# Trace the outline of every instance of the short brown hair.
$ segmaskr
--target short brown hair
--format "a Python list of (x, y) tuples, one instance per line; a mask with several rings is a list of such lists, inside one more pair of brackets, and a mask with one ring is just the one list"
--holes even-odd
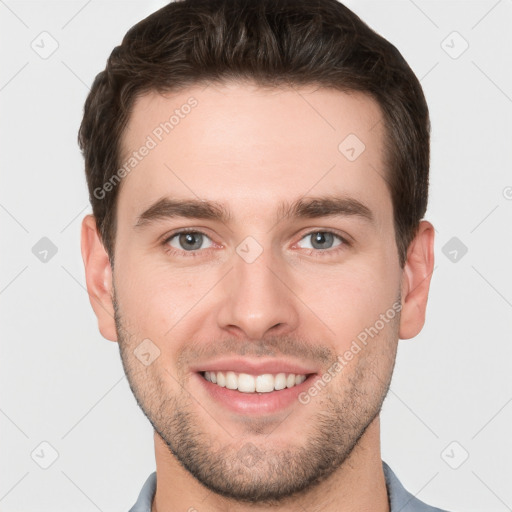
[(385, 124), (387, 180), (392, 200), (397, 247), (401, 266), (405, 263), (408, 247), (427, 208), (430, 147), (430, 125), (428, 109), (419, 80), (394, 46), (367, 26), (358, 16), (336, 0), (178, 0), (168, 4), (132, 27), (109, 57), (105, 70), (97, 75), (85, 103), (78, 141), (83, 154), (90, 199), (102, 241), (112, 264), (116, 229), (116, 204), (120, 186), (100, 198), (94, 193), (112, 178), (119, 166), (121, 139), (135, 98), (150, 91), (171, 92), (204, 82), (224, 83), (233, 80), (249, 80), (261, 86), (314, 85), (345, 91), (357, 91), (368, 94), (380, 104)]

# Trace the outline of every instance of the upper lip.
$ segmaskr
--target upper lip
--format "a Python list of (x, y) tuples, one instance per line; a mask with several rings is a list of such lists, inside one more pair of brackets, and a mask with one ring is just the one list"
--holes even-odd
[(225, 358), (207, 362), (203, 364), (197, 364), (191, 369), (196, 372), (211, 371), (233, 371), (237, 373), (244, 373), (256, 375), (286, 373), (291, 373), (300, 375), (305, 374), (317, 373), (317, 370), (311, 366), (287, 360), (267, 359), (258, 358), (258, 360), (252, 360), (245, 358)]

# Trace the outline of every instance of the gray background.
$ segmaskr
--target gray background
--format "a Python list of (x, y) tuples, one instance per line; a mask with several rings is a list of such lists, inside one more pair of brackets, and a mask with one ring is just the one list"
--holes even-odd
[[(154, 468), (152, 429), (135, 402), (121, 367), (117, 345), (101, 338), (87, 296), (79, 245), (80, 219), (89, 212), (83, 163), (75, 140), (88, 87), (128, 28), (161, 6), (165, 1), (0, 1), (0, 129), (2, 148), (0, 155), (0, 220), (2, 240), (0, 275), (1, 383), (0, 420), (0, 511), (128, 511), (146, 478)], [(512, 210), (512, 71), (512, 1), (402, 1), (346, 2), (366, 22), (398, 47), (422, 82), (432, 114), (431, 196), (427, 217), (437, 227), (436, 259), (425, 328), (417, 338), (400, 342), (394, 378), (382, 412), (382, 454), (408, 489), (426, 502), (455, 511), (512, 511), (511, 462), (512, 383), (510, 376), (512, 316), (511, 230)]]

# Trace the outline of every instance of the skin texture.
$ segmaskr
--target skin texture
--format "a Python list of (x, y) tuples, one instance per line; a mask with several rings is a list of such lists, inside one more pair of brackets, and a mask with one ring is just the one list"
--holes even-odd
[[(123, 179), (119, 191), (113, 272), (91, 215), (83, 219), (82, 248), (88, 290), (102, 336), (117, 343), (133, 394), (154, 428), (158, 484), (152, 511), (179, 510), (296, 510), (299, 505), (308, 510), (373, 511), (389, 511), (380, 453), (379, 412), (391, 379), (398, 340), (414, 337), (423, 326), (433, 260), (434, 228), (423, 220), (410, 247), (405, 268), (400, 268), (395, 239), (391, 198), (385, 179), (384, 126), (378, 105), (368, 96), (312, 87), (263, 89), (249, 83), (197, 86), (164, 96), (149, 92), (137, 100), (123, 139), (123, 159), (143, 145), (149, 134), (192, 96), (199, 102)], [(400, 309), (307, 405), (298, 402), (275, 413), (249, 416), (228, 411), (205, 391), (192, 367), (221, 356), (242, 356), (253, 361), (291, 360), (312, 367), (321, 377), (360, 334), (396, 304)], [(302, 197), (337, 195), (358, 200), (372, 212), (373, 222), (356, 215), (308, 219), (280, 216), (276, 208), (280, 201), (292, 202)], [(140, 214), (161, 198), (216, 200), (231, 210), (231, 220), (226, 223), (211, 219), (161, 218), (136, 227)], [(366, 149), (352, 162), (337, 147), (350, 134), (356, 134)], [(247, 237), (254, 238), (263, 252), (250, 264), (235, 251)], [(147, 367), (133, 353), (145, 338), (159, 351), (158, 357)], [(179, 235), (166, 242), (175, 230), (184, 228), (206, 234), (202, 239), (192, 239), (193, 252)], [(347, 240), (333, 238), (313, 246), (315, 232), (331, 231)]]

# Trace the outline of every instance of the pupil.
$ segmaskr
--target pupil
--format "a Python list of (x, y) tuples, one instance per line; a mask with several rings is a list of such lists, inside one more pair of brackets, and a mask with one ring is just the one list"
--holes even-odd
[[(313, 246), (315, 246), (315, 244), (320, 244), (325, 243), (331, 241), (332, 243), (333, 234), (329, 233), (318, 232), (314, 234), (314, 241)], [(324, 247), (319, 247), (322, 248), (326, 248)]]
[[(202, 241), (202, 235), (199, 233), (185, 233), (187, 234), (182, 234), (180, 237), (180, 242), (184, 248), (189, 249), (195, 249), (200, 248)], [(198, 238), (198, 242), (197, 240), (194, 244), (194, 238)]]

